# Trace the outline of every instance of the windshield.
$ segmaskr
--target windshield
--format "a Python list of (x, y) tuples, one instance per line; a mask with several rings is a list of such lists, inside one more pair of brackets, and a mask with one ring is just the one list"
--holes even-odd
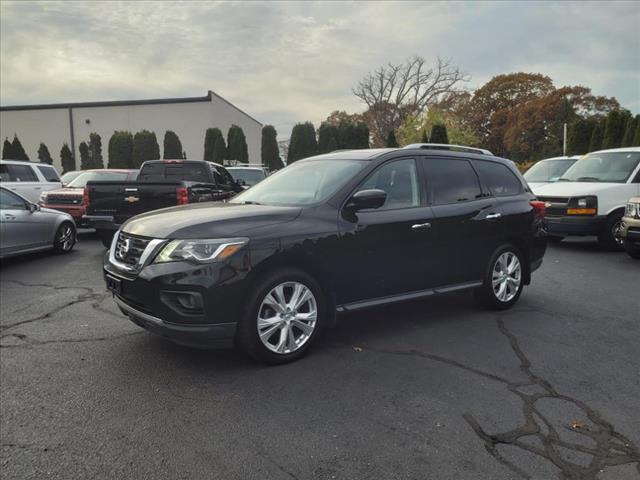
[(72, 181), (67, 185), (70, 188), (84, 188), (89, 181), (126, 181), (128, 176), (128, 172), (85, 172), (80, 175)]
[(252, 186), (256, 184), (265, 178), (265, 174), (263, 170), (259, 169), (235, 168), (228, 168), (229, 173), (233, 176), (234, 180), (244, 182), (245, 185)]
[(593, 153), (578, 161), (569, 169), (563, 174), (559, 181), (607, 182), (622, 183), (626, 182), (640, 161), (640, 152), (609, 152), (607, 153)]
[(84, 172), (78, 171), (71, 171), (66, 173), (61, 176), (61, 181), (63, 184), (67, 184), (76, 178)]
[(558, 180), (567, 170), (570, 167), (576, 162), (576, 159), (560, 159), (556, 160), (544, 160), (537, 163), (524, 173), (524, 178), (529, 182), (553, 182)]
[(363, 161), (349, 160), (319, 160), (295, 163), (268, 177), (250, 189), (232, 199), (229, 203), (252, 203), (274, 205), (297, 206), (311, 205), (325, 200), (345, 184), (368, 163)]

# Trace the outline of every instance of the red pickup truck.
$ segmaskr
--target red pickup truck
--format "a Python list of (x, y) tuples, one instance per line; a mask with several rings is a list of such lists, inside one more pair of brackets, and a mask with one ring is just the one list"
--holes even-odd
[(54, 209), (70, 214), (74, 219), (77, 226), (85, 226), (85, 222), (83, 218), (86, 208), (83, 197), (84, 188), (89, 181), (130, 181), (135, 180), (138, 174), (138, 170), (116, 169), (96, 169), (84, 171), (63, 188), (48, 191), (41, 194), (39, 204), (43, 207)]

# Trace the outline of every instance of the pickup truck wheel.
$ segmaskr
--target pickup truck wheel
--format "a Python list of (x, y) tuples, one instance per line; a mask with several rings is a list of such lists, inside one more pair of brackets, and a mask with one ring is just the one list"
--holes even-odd
[(66, 223), (61, 224), (58, 229), (54, 238), (54, 242), (53, 246), (55, 253), (66, 253), (70, 252), (73, 248), (76, 242), (76, 230), (75, 225), (69, 222), (64, 222)]
[(479, 304), (486, 308), (494, 310), (505, 310), (510, 308), (518, 301), (524, 286), (524, 264), (523, 257), (519, 249), (512, 245), (503, 245), (496, 250), (488, 263), (484, 278), (483, 285), (475, 290), (475, 297)]
[(622, 223), (623, 211), (612, 213), (608, 218), (602, 231), (598, 237), (598, 241), (601, 247), (607, 250), (614, 251), (624, 251), (624, 240), (621, 236), (622, 228)]
[(317, 337), (326, 320), (326, 303), (320, 286), (311, 276), (297, 269), (284, 269), (266, 275), (257, 282), (250, 298), (249, 306), (238, 326), (237, 344), (246, 352), (255, 359), (272, 364), (282, 364), (296, 360), (306, 353)]
[(633, 244), (633, 243), (629, 241), (625, 241), (624, 244), (625, 249), (627, 253), (631, 258), (638, 259), (640, 260), (640, 246), (637, 246)]
[(111, 245), (115, 232), (107, 230), (97, 230), (97, 233), (104, 247), (108, 249), (112, 246)]

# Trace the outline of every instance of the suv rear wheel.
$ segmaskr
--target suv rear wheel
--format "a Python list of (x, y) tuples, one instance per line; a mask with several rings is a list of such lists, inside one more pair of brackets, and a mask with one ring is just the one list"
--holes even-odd
[(513, 245), (504, 245), (496, 250), (489, 261), (482, 286), (475, 290), (475, 296), (478, 302), (484, 307), (497, 310), (503, 310), (512, 307), (517, 301), (522, 292), (524, 285), (523, 281), (524, 268), (523, 257), (519, 250)]
[(268, 274), (258, 282), (248, 308), (238, 327), (238, 342), (240, 347), (256, 359), (273, 364), (280, 364), (295, 360), (302, 356), (311, 345), (323, 326), (326, 315), (326, 306), (321, 288), (315, 280), (304, 272), (293, 269), (287, 269)]

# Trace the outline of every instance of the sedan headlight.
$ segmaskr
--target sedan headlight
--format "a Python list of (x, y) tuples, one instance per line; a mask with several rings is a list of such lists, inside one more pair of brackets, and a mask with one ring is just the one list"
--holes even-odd
[(173, 240), (166, 244), (158, 254), (153, 263), (164, 263), (178, 261), (190, 261), (196, 263), (207, 263), (224, 260), (235, 253), (248, 243), (248, 238), (234, 238), (230, 239), (201, 239), (179, 240)]
[(640, 203), (630, 202), (626, 204), (625, 215), (626, 217), (635, 218), (640, 218)]

